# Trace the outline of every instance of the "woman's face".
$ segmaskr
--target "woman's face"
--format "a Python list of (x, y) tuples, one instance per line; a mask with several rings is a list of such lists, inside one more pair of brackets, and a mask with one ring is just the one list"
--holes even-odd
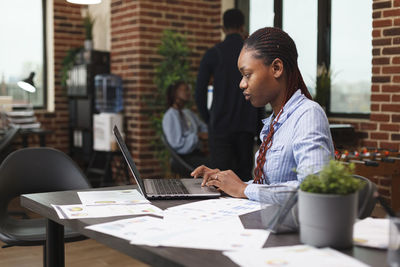
[(175, 102), (181, 102), (185, 103), (189, 101), (191, 96), (191, 94), (189, 86), (185, 84), (181, 84), (177, 89), (176, 91), (175, 98)]
[[(238, 67), (243, 76), (239, 85), (242, 90), (245, 97), (255, 107), (263, 107), (270, 102), (273, 107), (275, 105), (282, 105), (280, 103), (283, 90), (282, 90), (278, 80), (282, 75), (282, 69), (279, 70), (279, 66), (276, 65), (276, 59), (268, 67), (263, 63), (262, 59), (258, 59), (254, 56), (255, 50), (244, 47), (241, 51), (238, 61)], [(277, 60), (282, 63), (278, 58)]]

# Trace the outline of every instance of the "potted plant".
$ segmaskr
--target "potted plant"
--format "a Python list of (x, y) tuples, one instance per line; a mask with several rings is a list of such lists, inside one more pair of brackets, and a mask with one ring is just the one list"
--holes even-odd
[(66, 56), (63, 59), (61, 65), (61, 84), (63, 88), (67, 88), (67, 82), (69, 78), (69, 73), (73, 66), (75, 62), (76, 57), (82, 49), (82, 47), (78, 47), (76, 48), (70, 48), (67, 52)]
[(93, 36), (92, 32), (94, 23), (95, 22), (94, 20), (88, 11), (87, 12), (83, 19), (83, 24), (85, 31), (85, 39), (84, 44), (85, 50), (92, 50), (93, 48)]
[(300, 236), (301, 242), (310, 245), (320, 247), (348, 248), (352, 246), (353, 226), (357, 213), (358, 190), (362, 188), (365, 184), (363, 181), (353, 177), (354, 164), (346, 165), (340, 161), (331, 160), (322, 170), (320, 173), (307, 176), (300, 186), (299, 195), (299, 208)]
[(157, 158), (160, 160), (161, 166), (166, 173), (171, 172), (169, 162), (170, 156), (160, 140), (162, 135), (162, 120), (166, 105), (166, 92), (169, 85), (177, 81), (183, 80), (189, 84), (193, 84), (193, 78), (190, 72), (190, 61), (189, 57), (191, 52), (187, 42), (186, 36), (172, 30), (164, 30), (161, 38), (161, 42), (157, 50), (158, 53), (161, 57), (161, 59), (155, 67), (155, 75), (154, 80), (157, 90), (155, 94), (144, 100), (149, 108), (147, 114), (148, 115), (155, 133), (155, 137), (152, 143), (155, 149)]
[(321, 105), (322, 108), (326, 111), (328, 107), (329, 103), (328, 103), (331, 85), (331, 71), (327, 68), (325, 64), (323, 64), (318, 66), (317, 70), (316, 85), (315, 83), (316, 89), (315, 87), (316, 94), (314, 100)]

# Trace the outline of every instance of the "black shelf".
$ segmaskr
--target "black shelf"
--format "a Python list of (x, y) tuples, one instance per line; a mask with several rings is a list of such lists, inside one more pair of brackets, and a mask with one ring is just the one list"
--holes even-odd
[(98, 74), (106, 74), (110, 73), (110, 57), (109, 52), (91, 50), (93, 51), (82, 51), (76, 56), (74, 65), (69, 73), (69, 78), (67, 84), (67, 90), (69, 109), (69, 154), (82, 168), (86, 169), (93, 154), (93, 115), (95, 112), (95, 94), (94, 77)]

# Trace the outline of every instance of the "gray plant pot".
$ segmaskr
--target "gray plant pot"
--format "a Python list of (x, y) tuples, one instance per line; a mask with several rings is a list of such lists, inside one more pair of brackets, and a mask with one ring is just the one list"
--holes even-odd
[(349, 195), (340, 195), (320, 194), (310, 193), (299, 190), (299, 211), (300, 233), (300, 238), (302, 243), (318, 247), (349, 248), (353, 243), (353, 225), (355, 221), (357, 212), (357, 203), (358, 201), (357, 192)]
[(85, 50), (90, 51), (88, 50), (93, 50), (93, 42), (92, 40), (88, 40), (88, 39), (84, 41), (84, 46)]

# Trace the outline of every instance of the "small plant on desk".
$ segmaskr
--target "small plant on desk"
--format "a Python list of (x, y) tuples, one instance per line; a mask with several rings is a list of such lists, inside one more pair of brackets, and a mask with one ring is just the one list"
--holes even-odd
[(346, 165), (339, 161), (331, 160), (322, 170), (319, 174), (314, 174), (307, 176), (300, 186), (299, 201), (300, 237), (302, 243), (314, 246), (321, 247), (328, 246), (338, 248), (347, 248), (352, 246), (353, 225), (357, 215), (357, 191), (363, 187), (365, 183), (361, 180), (353, 177), (354, 165)]

